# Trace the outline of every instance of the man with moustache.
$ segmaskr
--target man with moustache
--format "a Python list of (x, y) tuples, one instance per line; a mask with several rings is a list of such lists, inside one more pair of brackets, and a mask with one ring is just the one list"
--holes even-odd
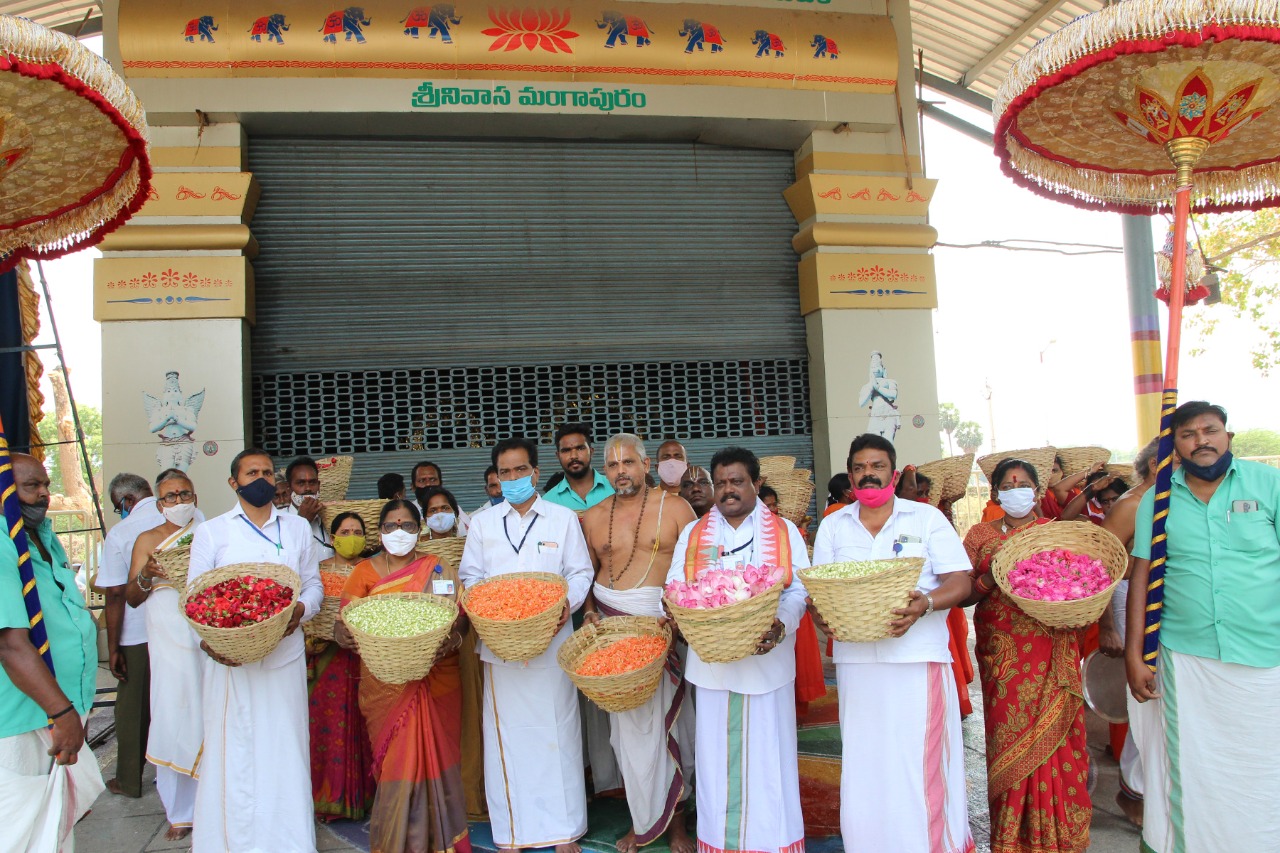
[(558, 460), (564, 473), (564, 479), (544, 492), (544, 499), (572, 510), (581, 517), (585, 511), (599, 503), (612, 494), (613, 490), (607, 478), (593, 468), (592, 428), (586, 423), (565, 423), (556, 430), (554, 438)]
[[(94, 700), (97, 665), (97, 629), (47, 514), (50, 502), (49, 477), (40, 461), (24, 453), (9, 454), (0, 436), (0, 495), (8, 492), (5, 486), (12, 481), (28, 546), (21, 554), (16, 543), (18, 519), (10, 518), (13, 537), (0, 533), (0, 714), (0, 800), (6, 807), (1, 845), (6, 851), (63, 850), (74, 844), (71, 829), (104, 789), (97, 760), (85, 742), (84, 723)], [(40, 603), (53, 669), (52, 673), (31, 640), (31, 622), (25, 606), (19, 563), (29, 561)], [(65, 788), (50, 783), (55, 764), (67, 769)], [(53, 815), (53, 827), (45, 822)]]
[(707, 663), (691, 647), (685, 676), (696, 688), (696, 792), (698, 849), (703, 853), (744, 850), (762, 853), (802, 853), (804, 846), (804, 828), (800, 805), (795, 702), (795, 633), (804, 612), (805, 587), (794, 571), (809, 566), (805, 541), (793, 523), (772, 513), (757, 498), (761, 481), (758, 458), (745, 448), (731, 447), (718, 452), (711, 461), (716, 503), (704, 517), (686, 526), (676, 546), (666, 580), (693, 580), (712, 568), (775, 565), (783, 570), (784, 587), (772, 625), (759, 639), (756, 654), (732, 663)]
[(700, 466), (689, 466), (681, 477), (679, 494), (691, 507), (699, 518), (707, 514), (714, 502), (714, 492), (710, 471)]
[[(888, 626), (890, 637), (874, 642), (834, 642), (842, 743), (841, 832), (846, 850), (882, 853), (933, 853), (974, 849), (968, 822), (960, 707), (951, 667), (947, 612), (965, 600), (971, 592), (970, 563), (959, 536), (940, 511), (928, 504), (897, 496), (896, 451), (891, 441), (877, 434), (865, 434), (853, 440), (846, 463), (855, 502), (827, 516), (818, 528), (813, 557), (815, 564), (920, 557), (924, 558), (917, 585)], [(810, 601), (810, 612), (827, 635), (831, 633)]]
[(316, 543), (318, 560), (325, 560), (333, 557), (332, 538), (328, 530), (324, 527), (322, 516), (324, 505), (319, 498), (320, 483), (318, 467), (314, 459), (305, 456), (296, 458), (287, 466), (285, 476), (291, 492), (291, 503), (280, 511), (285, 514), (298, 516), (308, 522), (312, 537)]
[[(1174, 448), (1182, 464), (1170, 477), (1162, 606), (1153, 624), (1147, 626), (1147, 590), (1153, 553), (1152, 521), (1159, 482), (1142, 496), (1135, 523), (1125, 652), (1129, 687), (1138, 704), (1129, 721), (1143, 759), (1144, 803), (1142, 850), (1157, 853), (1186, 850), (1201, 853), (1275, 849), (1280, 833), (1280, 812), (1273, 807), (1280, 795), (1280, 768), (1267, 744), (1275, 743), (1274, 711), (1280, 702), (1280, 470), (1232, 457), (1226, 411), (1203, 400), (1179, 405), (1171, 419)], [(1158, 650), (1143, 650), (1148, 634), (1158, 636)]]
[[(615, 493), (585, 513), (583, 528), (596, 572), (592, 595), (587, 599), (584, 622), (593, 623), (604, 617), (631, 615), (663, 617), (662, 589), (680, 531), (696, 517), (683, 499), (645, 484), (651, 464), (640, 437), (623, 433), (611, 437), (604, 447), (605, 472)], [(610, 714), (610, 742), (618, 762), (633, 823), (631, 831), (615, 843), (620, 853), (632, 853), (667, 832), (672, 853), (692, 853), (694, 846), (685, 829), (683, 804), (691, 790), (693, 747), (692, 702), (686, 702), (680, 663), (673, 648), (657, 691), (647, 703), (631, 711)]]

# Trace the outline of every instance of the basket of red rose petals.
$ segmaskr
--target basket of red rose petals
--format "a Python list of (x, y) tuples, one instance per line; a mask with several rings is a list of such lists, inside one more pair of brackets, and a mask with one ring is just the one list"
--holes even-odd
[(264, 658), (279, 645), (288, 626), (301, 584), (299, 576), (286, 566), (273, 563), (242, 563), (230, 565), (204, 573), (190, 581), (180, 600), (182, 611), (195, 632), (220, 656), (241, 664), (254, 662)]

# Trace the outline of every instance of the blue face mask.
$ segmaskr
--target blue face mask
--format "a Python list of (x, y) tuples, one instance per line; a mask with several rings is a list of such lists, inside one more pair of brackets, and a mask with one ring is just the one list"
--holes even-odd
[(535, 489), (532, 482), (532, 474), (514, 480), (502, 481), (501, 486), (504, 499), (512, 505), (516, 505), (526, 502), (535, 495)]
[(128, 517), (132, 509), (126, 509), (122, 508), (120, 515), (120, 517), (122, 520)]
[(503, 502), (504, 498), (500, 496), (496, 497), (490, 497), (489, 501), (491, 505), (495, 506), (500, 503)]
[(1184, 459), (1181, 462), (1181, 466), (1186, 473), (1207, 482), (1213, 482), (1224, 476), (1232, 463), (1233, 457), (1232, 452), (1228, 451), (1223, 454), (1210, 466), (1202, 466)]

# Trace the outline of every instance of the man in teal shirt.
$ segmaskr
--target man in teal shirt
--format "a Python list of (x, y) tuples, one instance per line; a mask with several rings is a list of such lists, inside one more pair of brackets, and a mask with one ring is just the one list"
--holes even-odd
[(1182, 466), (1172, 475), (1157, 673), (1151, 673), (1142, 655), (1156, 488), (1148, 490), (1138, 508), (1133, 549), (1134, 560), (1127, 610), (1126, 669), (1135, 704), (1130, 707), (1130, 726), (1143, 757), (1145, 806), (1142, 850), (1154, 853), (1235, 851), (1274, 849), (1280, 836), (1280, 765), (1265, 744), (1275, 742), (1274, 713), (1280, 698), (1280, 469), (1232, 458), (1225, 410), (1201, 400), (1182, 404), (1172, 416), (1173, 441)]
[(50, 672), (29, 637), (29, 619), (25, 608), (16, 547), (9, 536), (0, 536), (0, 716), (0, 799), (12, 803), (29, 800), (22, 809), (6, 813), (6, 837), (17, 842), (16, 849), (29, 849), (29, 843), (39, 845), (37, 815), (52, 803), (43, 803), (52, 758), (60, 765), (84, 764), (67, 777), (76, 793), (66, 796), (66, 807), (74, 806), (74, 814), (65, 815), (61, 826), (70, 826), (87, 811), (104, 787), (93, 753), (85, 746), (83, 720), (93, 704), (97, 663), (97, 629), (78, 587), (67, 557), (46, 516), (49, 505), (49, 477), (38, 460), (25, 454), (12, 454), (11, 462), (56, 677)]
[(593, 468), (592, 428), (586, 423), (566, 423), (555, 432), (555, 440), (557, 456), (565, 476), (558, 484), (546, 491), (544, 499), (575, 511), (580, 517), (585, 511), (613, 494), (614, 490), (608, 479)]

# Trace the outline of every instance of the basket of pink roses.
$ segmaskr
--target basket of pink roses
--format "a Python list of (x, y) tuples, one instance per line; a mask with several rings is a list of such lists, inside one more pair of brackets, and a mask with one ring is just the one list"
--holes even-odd
[(775, 566), (748, 566), (738, 570), (716, 569), (708, 570), (691, 581), (671, 581), (665, 587), (664, 600), (681, 633), (694, 651), (704, 662), (727, 663), (743, 659), (754, 653), (760, 638), (773, 624), (784, 585), (782, 568)]
[(1091, 522), (1067, 521), (1041, 525), (1012, 537), (1005, 542), (992, 564), (992, 576), (1004, 595), (1025, 613), (1049, 628), (1069, 629), (1087, 626), (1097, 621), (1110, 602), (1111, 597), (1127, 566), (1127, 552), (1116, 536)]

